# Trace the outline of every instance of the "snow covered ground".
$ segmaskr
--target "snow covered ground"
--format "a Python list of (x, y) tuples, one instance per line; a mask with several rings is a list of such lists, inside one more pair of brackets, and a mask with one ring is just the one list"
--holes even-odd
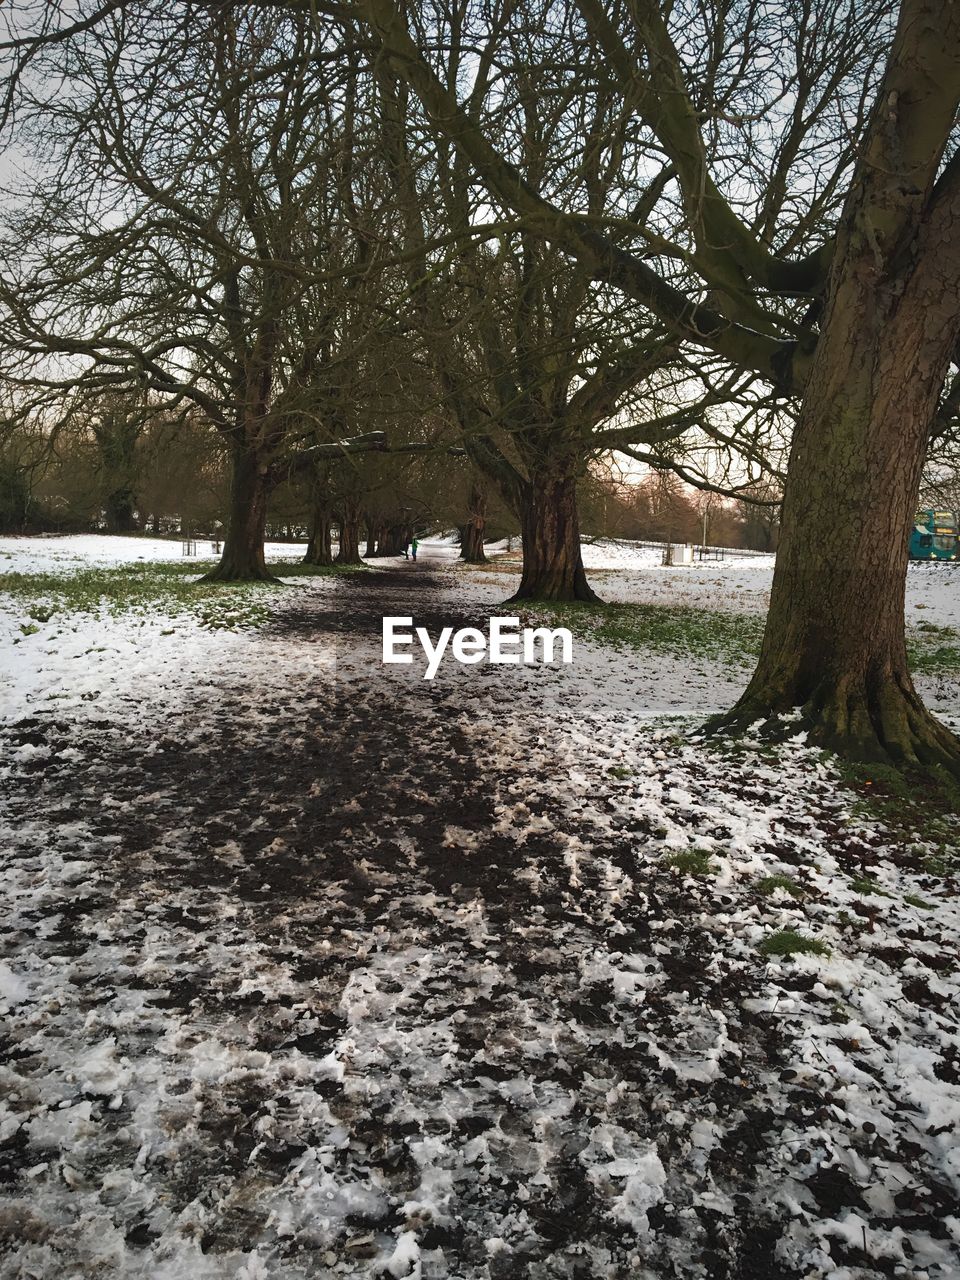
[[(696, 562), (689, 566), (663, 566), (661, 548), (601, 539), (584, 543), (582, 553), (587, 573), (601, 597), (611, 602), (644, 603), (761, 614), (766, 612), (775, 561), (773, 555), (739, 556), (716, 561)], [(960, 629), (960, 566), (912, 563), (908, 571), (906, 610), (908, 625), (924, 622)], [(454, 559), (457, 551), (451, 540), (423, 543), (426, 553)], [(503, 586), (502, 565), (495, 565), (496, 572), (479, 573), (478, 578)], [(507, 550), (504, 542), (488, 545), (487, 552), (498, 559)]]
[[(183, 562), (194, 557), (184, 557), (182, 540), (144, 536), (90, 535), (72, 535), (0, 536), (0, 572), (36, 573), (41, 572), (65, 572), (82, 567), (110, 567), (139, 562)], [(305, 543), (266, 543), (266, 558), (270, 561), (299, 559), (304, 553)], [(195, 544), (197, 558), (211, 558), (213, 544), (208, 540), (198, 539)]]
[[(626, 540), (602, 539), (583, 540), (582, 555), (586, 569), (623, 569), (662, 568), (665, 547), (661, 544), (637, 543)], [(709, 555), (718, 559), (695, 560), (691, 568), (718, 567), (722, 570), (735, 566), (741, 569), (759, 567), (771, 569), (774, 558), (771, 554), (737, 551), (724, 551), (714, 548), (708, 548)]]
[[(482, 622), (504, 597), (504, 575), (453, 571), (449, 546), (424, 543), (419, 564), (391, 563), (384, 572), (295, 581), (263, 628), (211, 632), (188, 617), (75, 615), (22, 636), (17, 604), (2, 608), (7, 663), (0, 723), (4, 904), (0, 937), (0, 1280), (88, 1277), (307, 1280), (338, 1276), (467, 1280), (801, 1280), (951, 1280), (960, 1275), (960, 1053), (956, 849), (932, 831), (887, 831), (801, 739), (776, 753), (752, 742), (724, 752), (689, 737), (692, 718), (731, 702), (745, 673), (719, 662), (656, 654), (642, 660), (581, 643), (572, 667), (442, 667), (436, 681), (379, 662), (382, 614), (411, 614), (430, 625)], [(735, 569), (689, 570), (626, 565), (604, 580), (640, 597), (696, 604), (720, 579), (737, 602)], [(824, 949), (787, 959), (760, 949), (791, 929)], [(913, 582), (914, 602), (955, 608), (944, 577)], [(739, 568), (753, 609), (769, 568)], [(123, 549), (92, 547), (82, 555), (115, 564)], [(81, 550), (61, 540), (62, 566)]]

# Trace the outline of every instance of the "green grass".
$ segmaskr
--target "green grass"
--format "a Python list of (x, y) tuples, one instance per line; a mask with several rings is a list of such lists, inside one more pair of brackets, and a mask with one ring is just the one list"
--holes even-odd
[(900, 772), (893, 768), (880, 765), (852, 765), (841, 762), (837, 763), (844, 782), (855, 797), (848, 810), (852, 817), (881, 828), (886, 838), (914, 855), (927, 871), (942, 877), (954, 877), (960, 874), (960, 785), (945, 773), (920, 774)]
[(960, 670), (960, 633), (956, 629), (926, 622), (922, 622), (908, 629), (908, 655), (911, 668), (914, 672)]
[[(691, 607), (638, 604), (597, 604), (530, 602), (530, 613), (556, 625), (565, 625), (581, 638), (615, 647), (652, 652), (666, 652), (715, 659), (738, 665), (748, 665), (755, 661), (759, 653), (765, 621), (761, 615), (703, 610)], [(924, 622), (908, 629), (908, 651), (911, 669), (916, 672), (960, 670), (960, 630)]]
[[(212, 629), (231, 629), (261, 626), (268, 620), (277, 587), (269, 583), (245, 583), (225, 584), (196, 582), (196, 577), (214, 566), (215, 560), (183, 562), (140, 562), (115, 568), (81, 568), (39, 573), (0, 573), (0, 592), (15, 601), (27, 616), (18, 626), (24, 639), (41, 632), (41, 624), (65, 622), (70, 615), (104, 613), (112, 615), (161, 613), (196, 617), (202, 626)], [(355, 571), (354, 567), (321, 567), (282, 562), (269, 566), (280, 577), (326, 576)]]
[(335, 564), (327, 566), (308, 565), (298, 561), (292, 562), (269, 562), (267, 567), (279, 577), (321, 577), (340, 576), (366, 572), (371, 567), (365, 563), (354, 565), (343, 565)]
[(582, 639), (616, 647), (652, 652), (663, 652), (722, 660), (740, 665), (754, 661), (758, 655), (764, 622), (763, 618), (753, 615), (705, 611), (693, 608), (631, 604), (581, 605), (577, 603), (531, 603), (531, 612), (552, 625), (565, 625)]
[(934, 904), (928, 902), (916, 895), (910, 894), (904, 895), (904, 902), (916, 908), (924, 910), (935, 910)]
[(955, 645), (942, 645), (935, 648), (925, 648), (919, 649), (912, 645), (907, 646), (910, 665), (913, 672), (918, 673), (940, 671), (960, 670), (960, 644)]
[(806, 895), (801, 885), (791, 877), (783, 874), (774, 874), (760, 878), (756, 884), (757, 891), (762, 895), (767, 896), (778, 890), (783, 890), (796, 899), (802, 898)]
[(710, 860), (710, 856), (705, 850), (692, 849), (673, 854), (664, 859), (665, 864), (684, 874), (699, 877), (705, 877), (716, 872), (716, 865)]
[(955, 879), (960, 873), (960, 827), (955, 821), (950, 839), (938, 839), (928, 842), (924, 860), (927, 870), (932, 874), (945, 878)]
[(850, 886), (853, 891), (862, 896), (878, 896), (890, 898), (891, 896), (878, 882), (870, 877), (863, 876), (852, 880)]
[(787, 957), (797, 954), (806, 954), (829, 955), (829, 948), (820, 940), (799, 934), (791, 930), (784, 930), (771, 935), (760, 943), (758, 950), (766, 957), (783, 956)]
[(608, 766), (607, 771), (608, 775), (612, 776), (619, 779), (625, 779), (634, 776), (634, 770), (628, 767), (622, 766)]

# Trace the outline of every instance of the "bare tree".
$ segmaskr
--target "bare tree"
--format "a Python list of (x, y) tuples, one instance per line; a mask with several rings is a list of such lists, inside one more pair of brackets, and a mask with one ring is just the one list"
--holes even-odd
[(577, 0), (579, 44), (571, 34), (571, 58), (582, 54), (589, 36), (603, 55), (596, 76), (614, 76), (639, 138), (631, 163), (661, 157), (659, 197), (635, 219), (613, 206), (599, 218), (565, 210), (526, 181), (522, 169), (449, 83), (440, 80), (392, 0), (359, 3), (391, 66), (414, 87), (433, 123), (458, 147), (493, 199), (522, 218), (524, 226), (566, 251), (602, 282), (641, 302), (677, 335), (767, 379), (771, 386), (802, 401), (786, 485), (779, 557), (762, 655), (754, 679), (725, 726), (776, 719), (799, 707), (813, 739), (854, 757), (960, 770), (960, 744), (922, 707), (907, 668), (903, 613), (907, 542), (926, 446), (960, 328), (960, 162), (947, 156), (960, 95), (960, 14), (946, 0), (903, 0), (898, 12), (891, 5), (659, 6), (647, 0), (609, 10), (597, 0)]
[[(752, 392), (753, 375), (729, 374), (717, 360), (696, 360), (648, 310), (594, 284), (591, 271), (523, 225), (502, 224), (493, 243), (482, 244), (470, 232), (489, 218), (488, 198), (472, 179), (467, 156), (415, 113), (407, 90), (386, 65), (378, 64), (378, 81), (385, 106), (385, 143), (393, 165), (401, 226), (410, 247), (410, 312), (473, 465), (492, 479), (515, 511), (522, 529), (523, 573), (515, 599), (596, 599), (583, 571), (576, 492), (592, 457), (618, 443), (658, 447), (710, 422), (709, 411), (728, 399), (744, 401)], [(471, 3), (466, 1), (419, 20), (421, 43), (429, 46), (437, 80), (455, 85), (469, 66), (469, 90), (464, 107), (516, 155), (517, 178), (530, 190), (546, 191), (559, 207), (599, 217), (608, 201), (622, 198), (619, 158), (627, 145), (630, 118), (615, 84), (593, 81), (565, 52), (569, 20), (551, 3), (500, 6), (478, 18)], [(428, 248), (446, 235), (457, 237), (458, 248), (440, 264)], [(443, 28), (443, 40), (429, 40), (434, 21)]]
[[(343, 269), (353, 262), (363, 148), (355, 62), (344, 58), (341, 29), (297, 16), (244, 9), (144, 5), (113, 10), (68, 41), (40, 45), (17, 107), (21, 133), (53, 152), (53, 162), (31, 198), (10, 221), (0, 248), (0, 327), (5, 345), (3, 376), (28, 405), (147, 393), (174, 409), (189, 404), (205, 414), (229, 447), (232, 478), (227, 537), (214, 579), (270, 578), (262, 552), (269, 491), (288, 471), (291, 450), (326, 430), (324, 389), (338, 374), (322, 364), (344, 356), (339, 325), (345, 294)], [(304, 328), (305, 296), (315, 327)], [(363, 269), (373, 273), (373, 251)]]

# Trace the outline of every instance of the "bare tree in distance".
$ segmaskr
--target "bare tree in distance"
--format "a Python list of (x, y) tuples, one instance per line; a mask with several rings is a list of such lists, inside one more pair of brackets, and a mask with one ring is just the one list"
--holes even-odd
[[(173, 410), (188, 404), (206, 416), (228, 445), (232, 470), (230, 509), (222, 558), (210, 580), (273, 579), (263, 559), (267, 499), (304, 443), (338, 439), (330, 392), (358, 356), (351, 343), (367, 348), (376, 343), (376, 323), (345, 335), (342, 313), (355, 292), (357, 236), (368, 246), (359, 271), (368, 290), (384, 248), (376, 230), (377, 204), (385, 195), (364, 158), (366, 124), (355, 60), (346, 57), (342, 30), (294, 15), (247, 8), (205, 10), (149, 4), (110, 9), (70, 39), (37, 45), (18, 107), (19, 132), (52, 158), (30, 198), (14, 205), (0, 244), (0, 333), (4, 338), (3, 379), (20, 391), (23, 410), (147, 393)], [(353, 436), (343, 452), (385, 447)]]
[[(470, 228), (490, 215), (464, 155), (416, 115), (406, 86), (381, 63), (377, 71), (403, 235), (410, 248), (410, 314), (472, 463), (492, 480), (516, 512), (521, 527), (523, 560), (521, 582), (513, 599), (597, 600), (584, 574), (576, 493), (591, 458), (620, 443), (656, 449), (697, 428), (710, 428), (711, 411), (730, 401), (749, 407), (743, 420), (759, 421), (766, 398), (752, 387), (757, 379), (686, 350), (647, 310), (595, 285), (590, 271), (537, 235), (503, 220), (496, 240), (482, 245), (469, 235)], [(470, 5), (463, 2), (449, 11), (448, 39), (430, 44), (438, 78), (453, 83), (471, 66), (467, 112), (479, 115), (518, 156), (518, 171), (530, 189), (546, 188), (564, 208), (585, 207), (598, 216), (620, 180), (617, 157), (623, 153), (629, 120), (615, 86), (591, 83), (578, 68), (563, 65), (563, 34), (550, 36), (557, 57), (544, 56), (542, 45), (555, 8), (528, 3), (517, 26), (510, 5), (496, 11), (476, 66), (471, 59)], [(442, 271), (428, 248), (447, 234), (460, 235), (460, 249)], [(587, 157), (576, 152), (582, 137), (592, 140)], [(467, 524), (469, 555), (477, 549)], [(728, 414), (731, 435), (740, 424)], [(505, 64), (517, 74), (503, 77)]]

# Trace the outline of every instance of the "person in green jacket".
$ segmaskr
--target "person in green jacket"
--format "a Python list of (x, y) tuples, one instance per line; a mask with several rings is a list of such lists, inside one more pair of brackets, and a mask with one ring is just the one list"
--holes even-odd
[(417, 558), (418, 542), (417, 537), (414, 537), (411, 542), (411, 548), (412, 558), (415, 562)]

